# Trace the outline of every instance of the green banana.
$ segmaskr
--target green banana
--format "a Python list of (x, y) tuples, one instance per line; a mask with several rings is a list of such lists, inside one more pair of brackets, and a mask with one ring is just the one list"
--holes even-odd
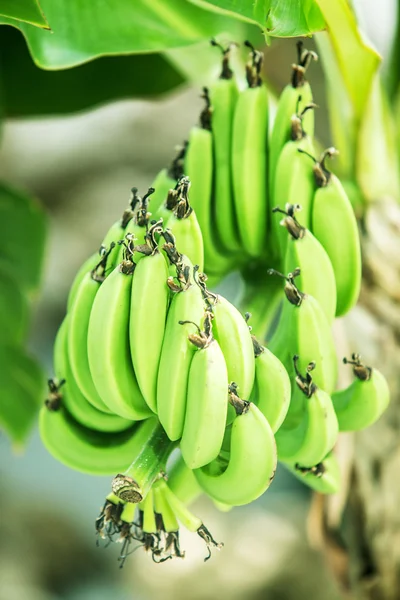
[(275, 473), (277, 459), (275, 439), (271, 428), (267, 420), (254, 403), (242, 401), (235, 395), (235, 388), (231, 386), (231, 401), (233, 401), (238, 414), (232, 426), (230, 453), (229, 461), (224, 470), (220, 468), (221, 463), (217, 459), (208, 465), (193, 471), (203, 490), (214, 499), (225, 504), (238, 506), (252, 502), (264, 493), (271, 483)]
[(269, 270), (270, 274), (283, 277), (286, 281), (284, 290), (287, 300), (283, 305), (277, 328), (272, 335), (268, 345), (269, 349), (280, 359), (287, 371), (292, 382), (296, 375), (292, 360), (294, 355), (299, 355), (299, 371), (305, 371), (309, 363), (314, 362), (318, 364), (318, 369), (314, 376), (315, 384), (330, 395), (334, 390), (336, 385), (338, 365), (332, 331), (324, 312), (315, 298), (300, 291), (294, 283), (294, 279), (300, 275), (300, 270), (296, 269), (286, 277), (274, 270)]
[(332, 450), (323, 460), (322, 462), (310, 468), (301, 466), (297, 464), (293, 465), (287, 463), (283, 463), (286, 468), (301, 481), (313, 490), (322, 494), (332, 494), (336, 493), (340, 490), (341, 480), (341, 476), (338, 459)]
[[(312, 60), (317, 60), (317, 55), (311, 51), (303, 50), (303, 44), (300, 40), (297, 44), (298, 55), (297, 64), (291, 65), (293, 69), (291, 83), (285, 87), (279, 99), (277, 110), (270, 138), (269, 166), (270, 178), (270, 192), (271, 196), (274, 194), (275, 184), (277, 177), (276, 173), (278, 161), (281, 152), (286, 143), (291, 140), (291, 119), (293, 115), (302, 110), (307, 105), (313, 102), (312, 92), (309, 84), (305, 79), (305, 73)], [(303, 121), (304, 128), (308, 135), (312, 138), (314, 134), (314, 113), (311, 111), (306, 114)], [(298, 100), (301, 95), (301, 101)]]
[(273, 432), (276, 433), (282, 424), (287, 414), (290, 405), (291, 389), (290, 381), (286, 370), (281, 362), (269, 349), (262, 346), (253, 335), (252, 338), (255, 357), (255, 379), (253, 389), (250, 396), (250, 401), (255, 403), (259, 409), (267, 419)]
[(268, 96), (266, 88), (261, 79), (260, 74), (264, 55), (256, 50), (246, 41), (251, 50), (251, 60), (246, 66), (248, 88), (239, 95), (235, 108), (232, 138), (232, 170), (235, 207), (242, 246), (251, 257), (257, 258), (265, 253), (268, 213), (267, 208), (268, 184)]
[(150, 228), (146, 238), (150, 254), (139, 261), (136, 267), (132, 283), (131, 296), (131, 306), (129, 322), (129, 335), (131, 354), (135, 372), (139, 386), (145, 400), (152, 411), (157, 412), (157, 377), (165, 328), (169, 297), (169, 289), (167, 285), (168, 267), (165, 258), (158, 248), (155, 238), (160, 222), (156, 223)]
[(189, 505), (193, 503), (202, 493), (202, 491), (194, 475), (192, 470), (188, 467), (183, 459), (182, 454), (180, 454), (170, 468), (167, 470), (168, 478), (168, 486), (172, 491), (184, 504)]
[(56, 377), (59, 382), (64, 381), (62, 389), (62, 403), (74, 419), (82, 425), (91, 429), (104, 432), (117, 432), (127, 429), (133, 425), (132, 421), (124, 419), (118, 416), (103, 412), (91, 405), (82, 393), (77, 384), (71, 370), (68, 357), (68, 339), (69, 317), (68, 314), (64, 319), (58, 331), (55, 342), (54, 349), (54, 370)]
[(340, 431), (357, 431), (367, 427), (374, 423), (382, 414), (389, 404), (390, 396), (388, 384), (385, 378), (379, 370), (366, 367), (362, 364), (360, 355), (353, 353), (352, 360), (344, 359), (343, 363), (353, 365), (353, 371), (355, 379), (350, 386), (333, 394), (332, 399), (338, 420)]
[(109, 252), (113, 250), (115, 246), (111, 245), (109, 251), (105, 253), (96, 267), (91, 271), (85, 274), (75, 294), (75, 297), (69, 312), (68, 337), (68, 358), (72, 374), (81, 392), (96, 409), (106, 412), (110, 411), (95, 387), (90, 369), (87, 348), (87, 342), (88, 328), (92, 307), (96, 296), (105, 278), (106, 265), (108, 264), (108, 260)]
[(325, 157), (331, 157), (338, 152), (333, 148), (329, 148), (322, 155), (319, 161), (314, 160), (314, 176), (318, 188), (315, 193), (313, 202), (311, 230), (325, 249), (332, 264), (336, 281), (337, 297), (336, 316), (341, 316), (348, 312), (357, 302), (361, 285), (361, 254), (359, 234), (357, 223), (351, 203), (339, 179), (333, 174), (329, 172), (325, 166)]
[(333, 323), (336, 310), (336, 290), (335, 275), (329, 257), (324, 248), (313, 234), (298, 223), (294, 213), (296, 207), (289, 205), (287, 215), (282, 222), (289, 233), (286, 249), (284, 265), (284, 272), (292, 272), (299, 267), (301, 272), (297, 281), (298, 287), (316, 299), (324, 311), (329, 323)]
[(105, 279), (95, 297), (89, 319), (87, 338), (88, 361), (93, 381), (102, 399), (110, 411), (125, 418), (136, 420), (144, 419), (152, 414), (141, 393), (137, 382), (132, 362), (129, 343), (129, 322), (131, 299), (132, 276), (135, 266), (130, 259), (131, 255), (127, 254), (127, 259), (115, 268), (113, 272)]
[(73, 304), (74, 304), (77, 293), (82, 281), (86, 275), (94, 270), (99, 263), (101, 254), (98, 252), (90, 256), (82, 265), (78, 271), (74, 279), (68, 295), (67, 304), (67, 312), (70, 312)]
[(315, 363), (310, 363), (307, 368), (305, 378), (299, 372), (297, 364), (299, 356), (294, 356), (293, 360), (296, 373), (296, 383), (301, 392), (306, 396), (305, 409), (299, 423), (293, 427), (282, 426), (276, 434), (276, 441), (279, 460), (288, 461), (308, 467), (314, 466), (323, 460), (323, 459), (336, 443), (339, 431), (338, 422), (331, 398), (327, 393), (317, 387), (314, 383), (310, 372), (316, 367)]
[(75, 470), (93, 475), (105, 475), (109, 476), (128, 467), (136, 450), (135, 437), (136, 427), (135, 423), (130, 429), (117, 433), (107, 433), (95, 431), (87, 428), (75, 421), (65, 408), (61, 407), (55, 411), (42, 407), (39, 417), (39, 429), (43, 444), (52, 456), (67, 466)]
[(206, 101), (206, 106), (200, 116), (200, 127), (193, 127), (191, 131), (185, 157), (184, 169), (192, 184), (191, 199), (191, 204), (196, 213), (197, 219), (204, 239), (204, 260), (206, 270), (214, 275), (217, 280), (227, 273), (234, 263), (234, 258), (223, 255), (213, 227), (212, 190), (214, 174), (213, 165), (213, 139), (211, 131), (211, 109), (207, 88), (203, 88), (203, 96)]
[[(197, 348), (191, 361), (188, 379), (187, 396), (187, 404), (180, 448), (184, 459), (189, 468), (194, 469), (204, 466), (216, 458), (220, 452), (224, 436), (228, 402), (228, 373), (223, 353), (218, 343), (212, 335), (212, 324), (213, 314), (207, 311), (204, 318), (204, 332), (198, 328), (198, 333), (189, 335), (190, 342)], [(185, 325), (187, 321), (180, 321), (180, 325)]]
[[(311, 228), (311, 212), (315, 186), (313, 172), (311, 164), (298, 150), (300, 148), (312, 154), (314, 150), (312, 138), (305, 133), (302, 122), (309, 109), (313, 109), (315, 105), (311, 104), (305, 107), (300, 115), (292, 115), (292, 140), (287, 142), (280, 153), (276, 168), (275, 179), (275, 186), (272, 199), (273, 212), (282, 212), (288, 217), (287, 213), (291, 206), (301, 211), (298, 216), (299, 223), (306, 228)], [(282, 259), (285, 254), (288, 237), (285, 230), (280, 227), (276, 217), (271, 220), (271, 231), (272, 241), (277, 245)]]
[(202, 233), (195, 212), (190, 205), (188, 195), (189, 189), (191, 184), (189, 178), (184, 176), (180, 179), (178, 183), (176, 203), (173, 213), (168, 220), (166, 227), (168, 232), (174, 236), (176, 245), (180, 253), (186, 255), (194, 265), (198, 265), (201, 271), (203, 271), (204, 265), (204, 246)]
[(228, 377), (229, 381), (235, 381), (243, 398), (249, 398), (254, 383), (255, 371), (255, 362), (253, 346), (251, 335), (246, 320), (240, 313), (235, 306), (222, 296), (217, 294), (212, 293), (207, 290), (204, 279), (200, 275), (198, 281), (204, 297), (208, 305), (214, 316), (213, 328), (214, 336), (218, 342), (224, 355), (228, 371)]
[(168, 312), (159, 366), (157, 385), (157, 411), (160, 421), (171, 440), (178, 440), (182, 435), (186, 409), (186, 401), (189, 371), (191, 361), (195, 352), (194, 345), (188, 340), (188, 335), (196, 333), (196, 328), (190, 324), (182, 326), (178, 322), (183, 320), (199, 323), (203, 317), (204, 309), (202, 295), (199, 287), (195, 285), (188, 271), (192, 268), (189, 260), (185, 257), (185, 266), (181, 272), (186, 277), (186, 281), (181, 288), (176, 288)]
[(240, 251), (240, 242), (238, 234), (238, 226), (234, 203), (231, 159), (234, 112), (239, 93), (236, 79), (229, 65), (230, 53), (233, 45), (231, 44), (224, 48), (213, 39), (212, 45), (217, 46), (222, 52), (222, 69), (219, 78), (209, 88), (209, 93), (212, 110), (212, 131), (214, 155), (214, 164), (213, 211), (212, 216), (215, 221), (218, 240), (226, 253)]

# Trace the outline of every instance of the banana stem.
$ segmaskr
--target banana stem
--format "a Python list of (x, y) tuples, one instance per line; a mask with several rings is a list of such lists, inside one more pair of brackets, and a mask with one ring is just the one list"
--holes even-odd
[(114, 479), (112, 483), (112, 491), (120, 500), (133, 503), (138, 503), (145, 499), (154, 482), (160, 474), (165, 468), (166, 462), (169, 456), (176, 444), (170, 441), (161, 425), (156, 417), (145, 420), (140, 426), (136, 434), (134, 453), (135, 459), (131, 465), (124, 474), (118, 474)]

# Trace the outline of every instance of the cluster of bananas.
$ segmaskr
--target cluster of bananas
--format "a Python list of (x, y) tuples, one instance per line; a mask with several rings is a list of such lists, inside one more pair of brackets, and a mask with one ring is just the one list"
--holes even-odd
[[(41, 438), (53, 456), (72, 468), (92, 474), (113, 475), (112, 489), (95, 525), (100, 538), (121, 542), (121, 567), (135, 540), (150, 552), (156, 562), (183, 556), (179, 543), (179, 522), (202, 537), (208, 548), (219, 547), (200, 519), (191, 514), (186, 506), (200, 493), (206, 493), (221, 510), (252, 502), (267, 490), (274, 476), (278, 459), (313, 489), (325, 494), (337, 491), (341, 477), (333, 450), (339, 431), (355, 431), (370, 425), (381, 415), (390, 400), (387, 382), (379, 371), (364, 366), (358, 353), (344, 361), (352, 366), (355, 379), (349, 387), (337, 392), (337, 357), (331, 330), (334, 317), (345, 314), (357, 301), (362, 276), (358, 228), (350, 202), (339, 180), (327, 168), (324, 161), (336, 151), (328, 148), (319, 161), (313, 158), (313, 107), (311, 90), (303, 75), (314, 54), (299, 47), (298, 64), (293, 65), (293, 80), (280, 97), (275, 123), (268, 143), (268, 97), (260, 76), (262, 55), (252, 48), (247, 71), (248, 89), (239, 93), (228, 61), (230, 49), (224, 50), (222, 77), (205, 95), (207, 105), (201, 119), (202, 127), (193, 129), (188, 142), (173, 163), (172, 171), (163, 170), (143, 198), (134, 187), (129, 207), (107, 233), (99, 251), (87, 260), (77, 274), (69, 295), (67, 313), (57, 335), (54, 352), (55, 378), (49, 381), (49, 395), (40, 417)], [(248, 312), (244, 317), (226, 298), (209, 290), (203, 265), (214, 283), (234, 268), (249, 269), (259, 277), (285, 283), (267, 333), (268, 349), (251, 332)], [(274, 298), (266, 297), (263, 306), (276, 305)]]

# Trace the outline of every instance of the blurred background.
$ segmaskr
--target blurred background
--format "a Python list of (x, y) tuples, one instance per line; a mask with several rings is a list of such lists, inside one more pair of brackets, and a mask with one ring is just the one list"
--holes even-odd
[[(313, 521), (317, 508), (310, 492), (281, 468), (270, 491), (256, 503), (225, 514), (219, 513), (210, 502), (199, 500), (194, 507), (218, 541), (224, 541), (225, 547), (204, 565), (204, 544), (192, 534), (182, 534), (182, 546), (186, 553), (186, 559), (155, 566), (141, 547), (129, 558), (122, 572), (118, 567), (116, 546), (96, 548), (94, 521), (110, 487), (110, 478), (92, 477), (73, 472), (54, 460), (44, 449), (35, 428), (23, 452), (16, 452), (5, 435), (0, 435), (0, 600), (36, 600), (59, 599), (77, 600), (179, 598), (209, 599), (213, 598), (287, 600), (302, 598), (325, 600), (344, 598), (329, 569), (328, 560), (340, 562), (340, 554), (323, 555), (319, 550), (319, 525)], [(4, 122), (0, 152), (0, 177), (36, 196), (44, 206), (50, 221), (43, 280), (39, 295), (35, 298), (29, 346), (45, 367), (46, 374), (52, 375), (52, 347), (55, 334), (65, 312), (67, 294), (74, 276), (80, 265), (99, 245), (109, 225), (119, 217), (127, 203), (132, 185), (144, 191), (150, 186), (156, 173), (170, 162), (176, 148), (187, 136), (201, 109), (200, 85), (183, 84), (154, 101), (122, 100), (65, 116), (8, 119)], [(359, 0), (355, 4), (360, 23), (384, 58), (384, 67), (394, 33), (396, 1)], [(265, 51), (265, 74), (272, 89), (280, 91), (287, 82), (295, 50), (295, 40), (274, 40)], [(322, 70), (318, 64), (309, 75), (317, 104), (317, 134), (323, 145), (331, 144)], [(351, 335), (364, 331), (363, 353), (368, 359), (377, 358), (373, 340), (379, 333), (376, 324), (367, 322), (362, 308), (357, 308), (347, 319)], [(9, 44), (20, 44), (22, 39), (18, 31), (2, 26), (0, 33), (8, 36)], [(229, 297), (234, 293), (232, 282), (225, 282), (223, 290)], [(352, 446), (351, 440), (344, 439), (342, 447)]]

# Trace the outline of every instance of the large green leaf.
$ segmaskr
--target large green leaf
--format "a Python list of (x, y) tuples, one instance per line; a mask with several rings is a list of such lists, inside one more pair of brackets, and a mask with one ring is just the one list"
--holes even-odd
[(27, 298), (18, 280), (18, 274), (14, 272), (0, 260), (0, 338), (2, 344), (15, 343), (19, 343), (23, 342), (27, 334), (28, 318), (28, 303)]
[(36, 361), (23, 350), (18, 347), (1, 344), (0, 349), (1, 379), (0, 384), (0, 429), (4, 429), (16, 445), (21, 445), (26, 439), (35, 421), (38, 410), (45, 397), (45, 379), (42, 370)]
[(72, 69), (56, 71), (47, 71), (39, 68), (32, 61), (21, 33), (12, 27), (0, 26), (0, 72), (3, 90), (2, 96), (3, 110), (6, 116), (17, 117), (28, 115), (55, 114), (80, 110), (117, 99), (137, 97), (149, 98), (169, 91), (183, 83), (184, 78), (165, 56), (158, 54), (150, 54), (108, 57), (103, 57)]
[(49, 29), (49, 25), (41, 10), (38, 0), (0, 0), (0, 15), (12, 19), (25, 22), (41, 28)]
[[(377, 52), (364, 38), (358, 28), (355, 16), (346, 0), (316, 0), (325, 19), (337, 62), (351, 101), (356, 119), (360, 119), (367, 103), (373, 79), (381, 61), (381, 57)], [(325, 70), (329, 69), (329, 64), (325, 64)]]
[[(160, 52), (168, 48), (174, 48), (188, 45), (235, 28), (235, 21), (226, 17), (218, 16), (193, 5), (187, 0), (115, 0), (108, 2), (101, 0), (42, 0), (42, 6), (53, 32), (45, 32), (22, 22), (19, 26), (27, 40), (30, 51), (37, 65), (47, 69), (61, 69), (77, 65), (105, 55)], [(2, 19), (3, 23), (15, 25), (15, 21)]]
[(267, 36), (286, 37), (305, 36), (324, 29), (325, 25), (324, 19), (315, 0), (256, 0), (252, 2), (248, 0), (190, 0), (195, 4), (201, 6), (206, 9), (224, 13), (246, 21), (252, 22), (260, 26)]
[(1, 261), (12, 270), (21, 287), (29, 291), (37, 288), (39, 284), (42, 270), (46, 236), (46, 220), (45, 215), (39, 204), (27, 195), (2, 183), (0, 187), (0, 253)]

